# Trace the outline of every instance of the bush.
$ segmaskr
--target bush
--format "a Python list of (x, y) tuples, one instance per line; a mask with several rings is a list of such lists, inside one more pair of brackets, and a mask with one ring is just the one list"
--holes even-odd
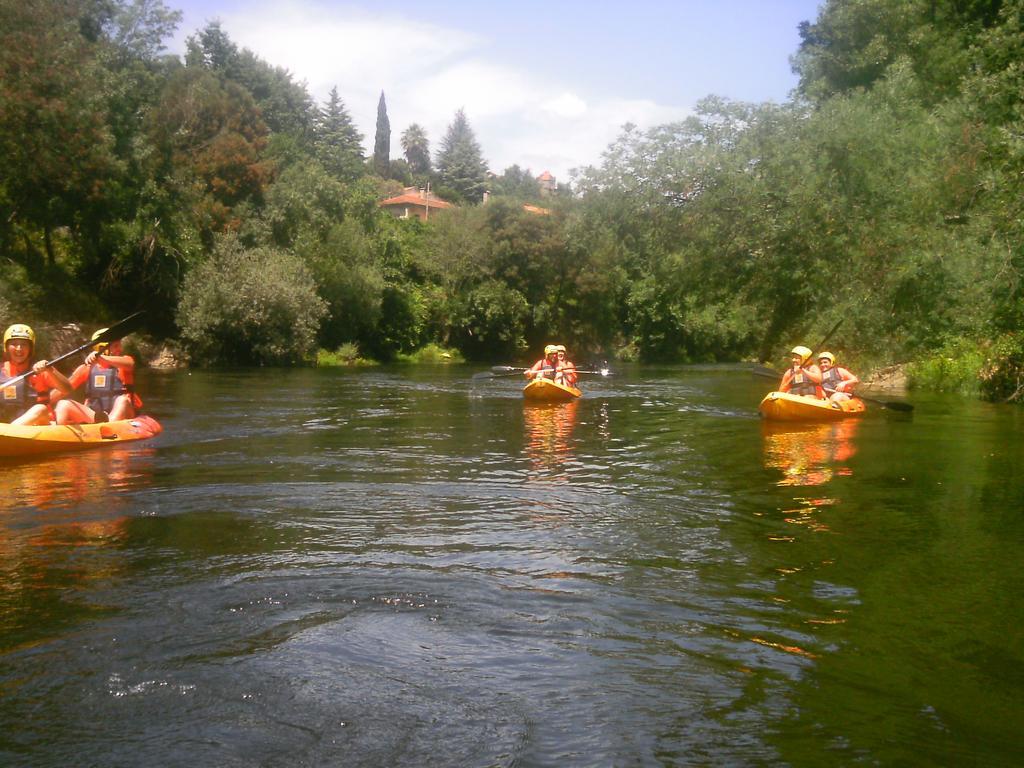
[(461, 363), (465, 362), (464, 357), (457, 349), (449, 349), (432, 343), (412, 353), (398, 355), (398, 362), (420, 364), (434, 364)]
[(185, 279), (178, 314), (182, 339), (194, 361), (214, 364), (291, 364), (312, 357), (319, 323), (325, 312), (324, 302), (318, 297), (314, 281), (303, 263), (290, 253), (266, 247), (246, 250), (233, 235), (218, 240), (212, 257), (194, 269)]
[(317, 352), (316, 363), (318, 367), (363, 366), (377, 365), (377, 363), (361, 356), (358, 345), (351, 343), (341, 344), (334, 352), (322, 349)]
[(981, 395), (985, 400), (1008, 402), (1021, 402), (1024, 397), (1024, 333), (1008, 333), (995, 340), (979, 373)]
[(907, 370), (909, 387), (914, 388), (969, 393), (977, 392), (979, 388), (978, 372), (985, 362), (985, 353), (976, 342), (966, 339), (957, 339), (947, 343), (933, 356), (908, 365)]

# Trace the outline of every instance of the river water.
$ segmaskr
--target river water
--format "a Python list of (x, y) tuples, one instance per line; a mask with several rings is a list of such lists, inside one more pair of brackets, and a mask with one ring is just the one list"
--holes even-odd
[(862, 420), (802, 429), (766, 430), (755, 410), (766, 383), (743, 371), (708, 368), (637, 368), (606, 379), (588, 377), (584, 399), (561, 407), (524, 405), (517, 378), (473, 381), (471, 368), (143, 373), (140, 390), (166, 431), (153, 441), (0, 468), (0, 766), (293, 766), (1020, 765), (1024, 750), (1024, 409), (918, 395), (912, 418), (875, 408)]

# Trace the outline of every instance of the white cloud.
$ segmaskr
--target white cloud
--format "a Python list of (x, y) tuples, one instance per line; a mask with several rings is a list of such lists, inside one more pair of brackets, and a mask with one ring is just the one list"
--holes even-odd
[(237, 13), (221, 13), (221, 23), (231, 40), (276, 66), (287, 68), (321, 103), (335, 85), (370, 148), (373, 144), (378, 96), (384, 90), (392, 132), (392, 156), (400, 156), (400, 133), (414, 121), (424, 126), (436, 152), (456, 110), (463, 107), (492, 169), (498, 172), (515, 163), (538, 174), (546, 169), (565, 181), (571, 168), (600, 162), (601, 154), (627, 121), (644, 127), (683, 118), (689, 110), (643, 101), (628, 101), (585, 92), (585, 84), (558, 83), (547, 73), (536, 73), (487, 59), (487, 41), (470, 32), (425, 22), (403, 15), (325, 6), (299, 0), (246, 6)]

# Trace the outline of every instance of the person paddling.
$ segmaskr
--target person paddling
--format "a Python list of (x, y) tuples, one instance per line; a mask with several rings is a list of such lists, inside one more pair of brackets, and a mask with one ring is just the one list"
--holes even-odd
[(797, 345), (791, 352), (791, 365), (784, 374), (778, 391), (824, 399), (825, 396), (821, 387), (822, 374), (817, 365), (810, 363), (810, 359), (813, 354), (812, 350), (802, 345)]
[[(134, 390), (134, 358), (123, 353), (122, 339), (115, 339), (105, 343), (96, 344), (86, 357), (85, 363), (77, 367), (68, 379), (73, 388), (86, 384), (84, 404), (70, 399), (62, 400), (56, 406), (57, 424), (90, 423), (121, 420), (134, 418), (143, 403)], [(108, 330), (104, 328), (96, 331), (91, 337), (94, 341)]]
[(544, 378), (555, 380), (557, 370), (559, 365), (558, 358), (558, 349), (556, 345), (549, 344), (544, 347), (544, 357), (536, 362), (532, 367), (525, 372), (526, 378), (532, 380), (538, 378)]
[[(24, 324), (13, 324), (6, 329), (3, 336), (4, 360), (0, 373), (0, 420), (16, 425), (48, 425), (54, 416), (51, 406), (51, 392), (55, 389), (64, 395), (71, 393), (73, 388), (68, 379), (46, 360), (32, 361), (36, 337), (32, 328)], [(29, 372), (32, 374), (10, 385), (6, 383)]]
[(822, 379), (821, 383), (824, 391), (833, 402), (839, 402), (843, 400), (849, 400), (852, 396), (851, 392), (860, 379), (847, 369), (835, 364), (835, 357), (832, 353), (825, 351), (819, 354), (818, 358)]
[(557, 358), (555, 378), (555, 382), (568, 386), (574, 387), (578, 378), (575, 365), (567, 357), (566, 347), (563, 345), (555, 345)]

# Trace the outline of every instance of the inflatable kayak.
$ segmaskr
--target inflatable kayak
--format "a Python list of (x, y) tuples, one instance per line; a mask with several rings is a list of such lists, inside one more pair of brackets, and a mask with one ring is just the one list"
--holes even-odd
[(812, 397), (774, 391), (767, 394), (760, 403), (759, 410), (763, 418), (775, 421), (794, 421), (798, 422), (833, 421), (863, 414), (865, 410), (865, 403), (856, 397), (836, 403)]
[(580, 397), (582, 392), (577, 388), (560, 384), (548, 379), (535, 379), (526, 385), (523, 391), (523, 395), (526, 400), (541, 402), (561, 402), (570, 401)]
[(20, 457), (86, 449), (106, 445), (148, 439), (160, 433), (163, 429), (156, 420), (148, 416), (140, 416), (132, 419), (95, 424), (28, 426), (0, 423), (0, 458)]

